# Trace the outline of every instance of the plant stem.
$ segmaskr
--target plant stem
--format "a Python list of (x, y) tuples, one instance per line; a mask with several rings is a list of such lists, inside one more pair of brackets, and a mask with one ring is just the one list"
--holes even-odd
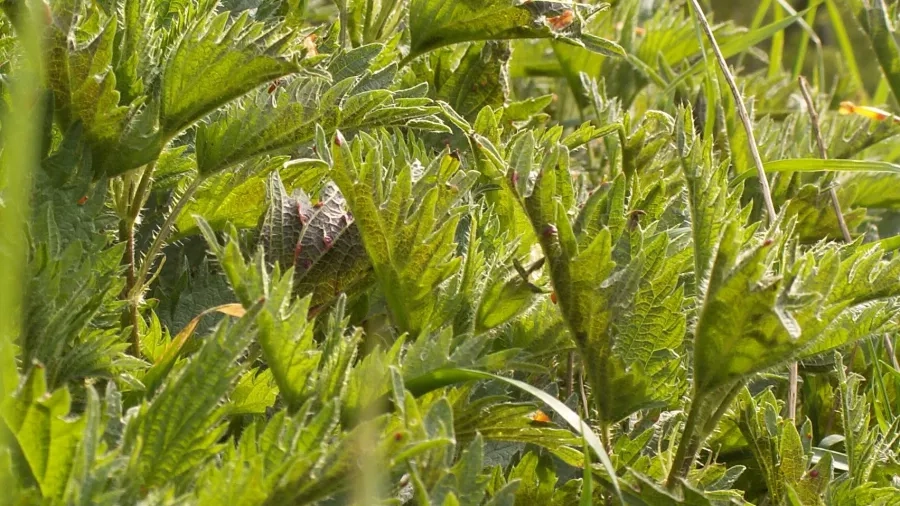
[(125, 261), (127, 265), (126, 272), (126, 285), (123, 296), (129, 300), (128, 315), (128, 321), (131, 327), (130, 337), (132, 355), (139, 358), (141, 354), (139, 330), (139, 313), (136, 301), (130, 300), (136, 281), (135, 228), (147, 196), (155, 167), (157, 161), (154, 161), (144, 167), (137, 187), (128, 204), (127, 213), (121, 224), (120, 237), (126, 244)]
[[(123, 295), (127, 298), (131, 292), (135, 282), (135, 227), (133, 222), (128, 223), (124, 223), (124, 229), (119, 233), (124, 233), (126, 245), (125, 260), (127, 264), (126, 271), (126, 287)], [(132, 355), (139, 358), (141, 353), (138, 323), (139, 316), (137, 306), (129, 301), (128, 308), (128, 321), (131, 327), (130, 336)]]
[(154, 160), (144, 168), (137, 188), (130, 203), (128, 218), (133, 226), (137, 221), (140, 213), (146, 201), (148, 191), (150, 187), (150, 183), (152, 179), (152, 175), (155, 169), (156, 161)]
[(680, 443), (667, 480), (667, 487), (672, 488), (677, 478), (682, 478), (686, 477), (697, 454), (707, 437), (711, 434), (722, 417), (731, 405), (733, 401), (744, 385), (744, 381), (742, 380), (734, 384), (723, 398), (713, 414), (705, 422), (697, 433), (697, 428), (706, 397), (706, 395), (698, 396), (690, 411)]
[(774, 206), (770, 188), (756, 142), (750, 118), (733, 75), (728, 67), (726, 60), (717, 42), (698, 0), (690, 0), (695, 12), (697, 20), (709, 40), (718, 62), (720, 68), (735, 100), (738, 114), (741, 120), (748, 138), (749, 148), (756, 167), (768, 218), (770, 225), (777, 219), (777, 213)]
[(787, 406), (788, 410), (788, 417), (792, 422), (796, 422), (796, 414), (798, 398), (798, 385), (799, 381), (798, 374), (798, 363), (795, 361), (790, 364), (789, 369), (789, 386)]
[[(43, 37), (41, 22), (36, 11), (29, 9), (26, 2), (7, 2), (0, 4), (8, 19), (14, 22), (18, 55), (24, 57), (11, 67), (13, 86), (4, 86), (5, 101), (0, 132), (0, 188), (0, 271), (0, 316), (0, 395), (8, 400), (18, 386), (19, 376), (15, 375), (17, 358), (22, 357), (14, 344), (22, 345), (27, 317), (28, 299), (26, 293), (31, 276), (28, 262), (30, 242), (26, 231), (32, 211), (31, 198), (34, 176), (40, 171), (42, 119), (45, 113), (44, 101), (40, 100), (42, 85), (45, 81)], [(8, 442), (6, 437), (0, 435), (0, 446)], [(7, 473), (0, 470), (0, 480), (5, 480)], [(32, 365), (19, 363), (24, 367)]]
[[(798, 80), (801, 92), (806, 102), (812, 128), (820, 156), (823, 160), (828, 158), (827, 147), (821, 132), (820, 121), (814, 102), (810, 93), (808, 83), (804, 77), (800, 76)], [(842, 212), (838, 196), (834, 185), (830, 185), (829, 190), (832, 206), (834, 209), (844, 241), (848, 243), (852, 242), (852, 238), (844, 216)]]
[(348, 33), (347, 29), (348, 19), (348, 9), (347, 0), (337, 1), (337, 3), (339, 10), (339, 15), (340, 29), (339, 33), (340, 45), (342, 49), (345, 49), (347, 45)]
[(579, 374), (578, 376), (579, 380), (580, 394), (582, 404), (582, 408), (584, 411), (584, 417), (588, 418), (590, 413), (588, 399), (586, 394), (583, 365), (579, 370)]
[(135, 284), (130, 293), (130, 299), (135, 302), (145, 282), (150, 269), (155, 259), (159, 254), (164, 246), (169, 234), (174, 226), (175, 221), (178, 217), (186, 204), (190, 201), (204, 179), (198, 176), (184, 192), (166, 218), (146, 254), (136, 278)]
[(707, 421), (703, 428), (703, 439), (705, 439), (715, 428), (721, 418), (727, 411), (734, 399), (743, 387), (745, 384), (744, 380), (740, 380), (730, 389), (712, 416)]
[(601, 427), (601, 433), (600, 435), (603, 446), (607, 453), (610, 453), (612, 449), (611, 444), (611, 426), (609, 422), (603, 421)]
[[(690, 461), (686, 461), (689, 448), (693, 446), (692, 440), (697, 426), (700, 411), (705, 400), (705, 396), (699, 395), (695, 397), (690, 409), (675, 456), (672, 462), (666, 483), (667, 488), (672, 489), (675, 484), (677, 479), (685, 475), (690, 465)], [(693, 460), (693, 456), (691, 456), (691, 461)]]

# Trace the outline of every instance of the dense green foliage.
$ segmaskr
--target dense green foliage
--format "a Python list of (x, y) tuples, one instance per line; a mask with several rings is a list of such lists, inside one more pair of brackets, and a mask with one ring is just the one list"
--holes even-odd
[[(787, 1), (759, 1), (749, 28), (728, 21), (709, 28), (696, 0), (543, 1), (491, 0), (3, 0), (0, 24), (0, 284), (0, 504), (137, 504), (698, 505), (900, 505), (900, 366), (893, 346), (900, 327), (900, 169), (894, 122), (837, 113), (840, 101), (895, 105), (900, 95), (900, 53), (893, 30), (900, 8), (882, 0), (818, 0), (796, 12)], [(737, 98), (711, 44), (714, 40), (737, 75)], [(856, 62), (878, 71), (874, 81)]]

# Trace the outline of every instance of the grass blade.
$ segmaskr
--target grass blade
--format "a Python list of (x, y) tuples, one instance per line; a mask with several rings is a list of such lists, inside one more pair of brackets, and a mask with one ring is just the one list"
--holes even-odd
[[(791, 172), (815, 172), (824, 171), (829, 172), (833, 171), (840, 172), (883, 172), (900, 174), (900, 165), (888, 162), (875, 160), (831, 159), (826, 160), (815, 158), (793, 158), (766, 162), (763, 166), (766, 173)], [(734, 178), (730, 184), (735, 185), (749, 178), (754, 176), (754, 171), (745, 171)]]
[(524, 382), (485, 372), (459, 368), (446, 368), (436, 370), (406, 382), (406, 388), (416, 397), (439, 388), (458, 383), (481, 380), (497, 380), (512, 386), (536, 398), (546, 404), (562, 418), (574, 430), (585, 439), (586, 443), (595, 453), (609, 475), (611, 483), (620, 501), (625, 503), (617, 480), (615, 469), (599, 438), (587, 425), (584, 420), (561, 401), (541, 389)]

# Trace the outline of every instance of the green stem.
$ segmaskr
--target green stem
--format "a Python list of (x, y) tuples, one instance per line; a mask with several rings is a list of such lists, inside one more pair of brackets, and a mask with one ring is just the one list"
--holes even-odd
[[(712, 416), (707, 421), (703, 428), (701, 443), (705, 442), (705, 439), (711, 434), (722, 417), (725, 414), (735, 398), (741, 390), (745, 384), (744, 380), (740, 380), (732, 387), (723, 399), (719, 406)], [(695, 449), (695, 453), (699, 450), (699, 446)]]
[(147, 276), (152, 265), (164, 246), (169, 235), (174, 226), (176, 220), (185, 206), (191, 199), (198, 189), (204, 178), (198, 176), (186, 190), (176, 203), (171, 212), (169, 213), (152, 243), (142, 263), (135, 282), (129, 295), (133, 305), (137, 302), (138, 295), (144, 285)]
[[(134, 289), (136, 281), (135, 227), (148, 194), (156, 162), (155, 160), (144, 168), (136, 190), (127, 205), (127, 212), (122, 222), (120, 230), (120, 237), (126, 244), (125, 261), (127, 266), (126, 273), (126, 286), (124, 292), (125, 297), (129, 298)], [(136, 357), (141, 357), (139, 330), (139, 314), (137, 304), (130, 300), (127, 318), (131, 328), (130, 337), (132, 354)]]
[(363, 42), (368, 43), (372, 42), (374, 37), (370, 37), (370, 34), (372, 26), (372, 12), (374, 9), (374, 0), (366, 0), (366, 10), (364, 18), (363, 31)]
[(138, 186), (130, 203), (129, 208), (128, 219), (132, 226), (136, 223), (142, 209), (146, 201), (153, 173), (156, 165), (156, 160), (144, 167)]
[(601, 427), (601, 432), (600, 437), (605, 450), (610, 453), (612, 449), (611, 444), (611, 427), (609, 422), (603, 421)]
[(686, 477), (697, 454), (703, 444), (731, 405), (734, 399), (744, 386), (744, 381), (742, 380), (734, 384), (719, 404), (715, 411), (696, 432), (700, 421), (703, 404), (706, 400), (706, 395), (698, 396), (690, 411), (687, 423), (667, 480), (667, 487), (673, 488), (677, 479)]
[(675, 485), (677, 479), (685, 476), (693, 459), (692, 454), (689, 461), (687, 456), (689, 450), (693, 445), (692, 441), (698, 422), (700, 412), (704, 401), (704, 396), (697, 395), (692, 404), (689, 413), (675, 457), (672, 462), (666, 484), (667, 488), (672, 489)]
[(340, 30), (339, 35), (341, 48), (346, 48), (347, 44), (348, 35), (347, 28), (348, 19), (347, 4), (347, 0), (343, 0), (337, 2), (339, 10), (339, 14)]
[(402, 68), (401, 69), (414, 59), (414, 58), (418, 56), (418, 54), (414, 55), (411, 53), (406, 56), (402, 58), (398, 65), (398, 68)]
[[(126, 273), (126, 285), (124, 296), (126, 297), (130, 294), (135, 283), (135, 229), (134, 222), (124, 223), (124, 230), (119, 232), (124, 234), (126, 245), (125, 260), (127, 264)], [(136, 304), (129, 303), (128, 310), (128, 321), (131, 327), (130, 336), (132, 355), (139, 358), (141, 355), (138, 321), (139, 316)]]

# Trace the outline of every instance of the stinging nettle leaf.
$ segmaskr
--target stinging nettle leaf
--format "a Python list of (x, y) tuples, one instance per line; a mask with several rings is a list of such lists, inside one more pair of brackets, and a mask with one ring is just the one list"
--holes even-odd
[(328, 183), (322, 190), (318, 200), (314, 202), (301, 189), (288, 196), (277, 171), (269, 177), (268, 190), (269, 209), (263, 219), (260, 235), (269, 263), (277, 262), (284, 268), (291, 266), (294, 270), (294, 293), (300, 297), (312, 293), (311, 306), (317, 308), (334, 300), (342, 293), (353, 293), (368, 284), (371, 272), (371, 267), (357, 227), (342, 195), (333, 183)]
[(569, 39), (574, 43), (602, 53), (623, 56), (625, 51), (614, 42), (591, 35), (583, 37), (581, 14), (592, 14), (609, 6), (605, 3), (588, 9), (582, 5), (540, 0), (521, 2), (514, 0), (489, 0), (485, 1), (465, 0), (449, 3), (438, 0), (411, 0), (409, 8), (410, 51), (405, 60), (407, 61), (427, 52), (449, 44), (486, 40), (532, 38), (556, 38)]
[(211, 15), (197, 22), (183, 37), (163, 67), (160, 116), (161, 129), (169, 135), (174, 135), (213, 110), (267, 82), (300, 70), (298, 65), (282, 54), (288, 47), (293, 35), (280, 35), (277, 28), (268, 28), (259, 23), (250, 21), (246, 12), (229, 23), (229, 12), (223, 12), (215, 16)]

